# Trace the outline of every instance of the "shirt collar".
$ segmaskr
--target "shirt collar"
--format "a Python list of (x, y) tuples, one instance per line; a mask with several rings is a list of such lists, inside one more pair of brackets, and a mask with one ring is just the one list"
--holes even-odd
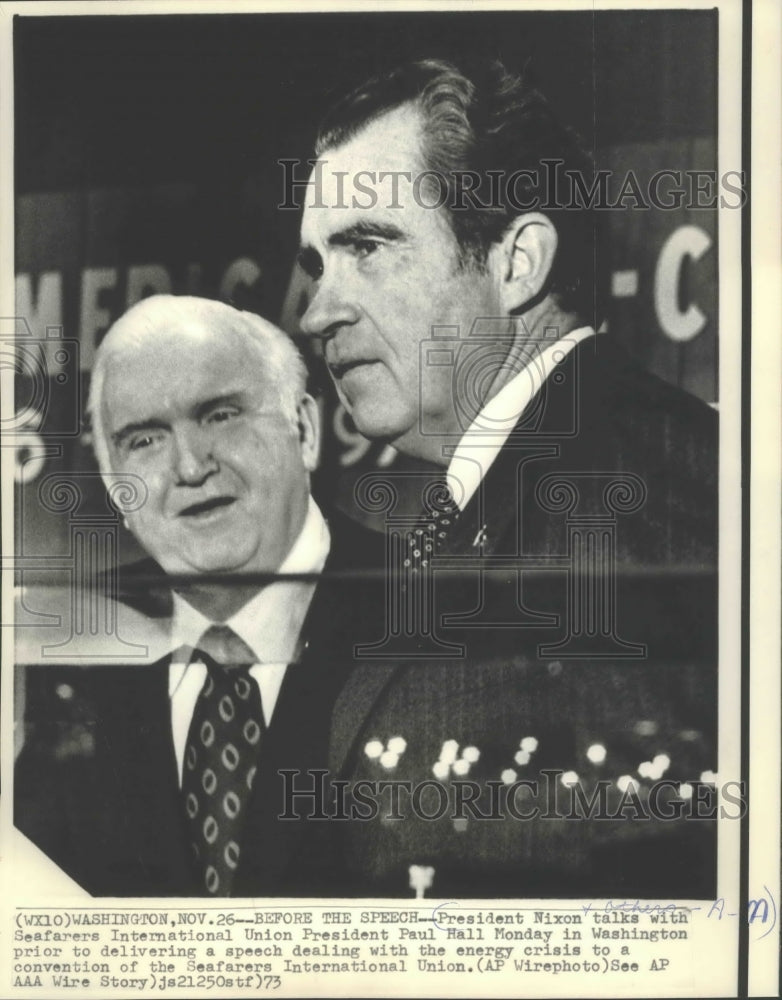
[(538, 393), (553, 370), (578, 343), (596, 333), (592, 327), (582, 327), (545, 346), (536, 345), (535, 354), (520, 372), (516, 375), (485, 404), (455, 447), (446, 474), (447, 481), (459, 509), (464, 510), (513, 430), (523, 412)]
[[(294, 659), (301, 629), (315, 588), (314, 581), (273, 581), (265, 586), (226, 622), (259, 658), (259, 662), (287, 663)], [(311, 496), (302, 529), (279, 569), (278, 574), (320, 573), (324, 567), (330, 546), (329, 528)], [(175, 689), (202, 634), (213, 622), (175, 592), (173, 598), (172, 636), (173, 660), (181, 669), (170, 672), (170, 692)]]

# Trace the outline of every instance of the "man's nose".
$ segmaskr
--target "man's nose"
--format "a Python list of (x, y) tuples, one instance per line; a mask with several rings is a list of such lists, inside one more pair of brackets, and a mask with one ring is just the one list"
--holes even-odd
[(307, 308), (300, 321), (300, 328), (307, 335), (329, 339), (343, 326), (355, 324), (359, 317), (359, 309), (349, 295), (347, 283), (340, 280), (336, 271), (329, 275), (324, 274), (317, 283), (311, 287)]
[(200, 428), (176, 428), (173, 434), (173, 444), (172, 465), (178, 484), (191, 486), (199, 485), (212, 474), (218, 470), (218, 464), (213, 454), (211, 441), (208, 434)]

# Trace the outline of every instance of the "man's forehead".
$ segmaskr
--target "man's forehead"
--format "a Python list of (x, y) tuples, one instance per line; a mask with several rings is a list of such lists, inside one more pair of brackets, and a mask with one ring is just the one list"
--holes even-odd
[[(325, 150), (314, 168), (311, 180), (319, 179), (319, 183), (309, 184), (305, 206), (305, 211), (332, 206), (351, 199), (340, 193), (356, 194), (356, 181), (366, 183), (370, 180), (362, 175), (366, 172), (373, 174), (379, 191), (381, 175), (410, 174), (414, 177), (416, 172), (423, 169), (422, 142), (422, 120), (419, 111), (412, 105), (406, 104), (389, 111), (369, 123), (345, 143)], [(399, 186), (401, 202), (405, 190), (410, 191), (410, 181)], [(381, 183), (388, 186), (389, 196), (392, 188), (390, 177)], [(318, 187), (322, 188), (323, 197), (319, 197)]]
[(208, 362), (224, 356), (228, 360), (240, 347), (235, 337), (226, 331), (212, 331), (202, 325), (170, 324), (157, 327), (147, 327), (139, 337), (128, 336), (112, 345), (105, 362), (107, 382), (119, 382), (123, 380), (143, 380), (145, 370), (152, 377), (159, 376), (178, 377), (184, 368), (197, 371), (208, 366)]
[(167, 328), (159, 331), (149, 330), (142, 340), (125, 342), (107, 358), (103, 403), (109, 417), (121, 410), (125, 413), (169, 409), (185, 410), (214, 396), (252, 390), (263, 391), (267, 379), (260, 351), (254, 350), (249, 338), (230, 329), (212, 330), (195, 325), (186, 329)]

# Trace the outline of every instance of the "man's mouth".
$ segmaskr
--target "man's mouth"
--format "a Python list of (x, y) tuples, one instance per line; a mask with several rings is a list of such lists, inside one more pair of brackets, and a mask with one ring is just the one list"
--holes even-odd
[(190, 518), (203, 518), (218, 510), (223, 509), (230, 506), (236, 502), (236, 498), (232, 496), (219, 496), (208, 499), (184, 508), (180, 511), (178, 516)]

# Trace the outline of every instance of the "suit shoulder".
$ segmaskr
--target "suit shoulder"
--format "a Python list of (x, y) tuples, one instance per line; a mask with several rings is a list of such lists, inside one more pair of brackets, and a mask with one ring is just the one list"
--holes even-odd
[(384, 568), (385, 552), (385, 536), (380, 532), (365, 527), (338, 510), (332, 510), (327, 517), (331, 538), (331, 555), (330, 560), (331, 568), (335, 570), (378, 570)]
[(698, 454), (697, 467), (702, 470), (712, 463), (716, 469), (718, 434), (718, 416), (716, 411), (702, 400), (652, 374), (615, 345), (606, 343), (595, 350), (582, 352), (580, 359), (579, 383), (582, 415), (595, 420), (603, 433), (608, 433), (618, 441), (632, 440), (650, 453), (657, 451), (667, 454), (670, 460), (675, 460), (677, 454), (688, 455), (694, 451)]

